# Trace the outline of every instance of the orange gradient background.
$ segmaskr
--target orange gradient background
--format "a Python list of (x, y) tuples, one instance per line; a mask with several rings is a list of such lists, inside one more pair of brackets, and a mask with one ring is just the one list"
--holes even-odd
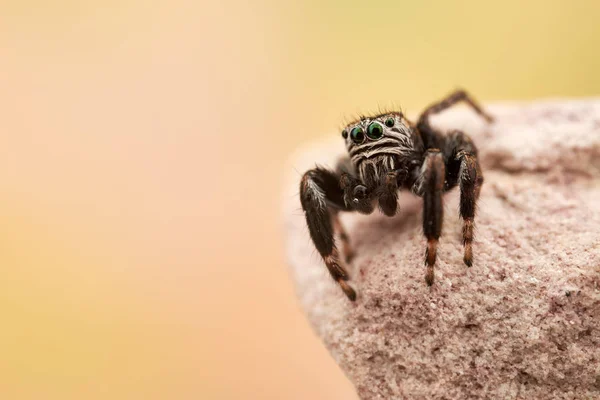
[(0, 0), (0, 317), (0, 399), (356, 399), (352, 387), (310, 329), (295, 300), (285, 265), (279, 215), (285, 160), (296, 147), (311, 139), (336, 134), (342, 117), (395, 103), (411, 114), (457, 86), (465, 86), (483, 101), (600, 94), (600, 3), (596, 1), (464, 1), (300, 2), (258, 1), (144, 1)]

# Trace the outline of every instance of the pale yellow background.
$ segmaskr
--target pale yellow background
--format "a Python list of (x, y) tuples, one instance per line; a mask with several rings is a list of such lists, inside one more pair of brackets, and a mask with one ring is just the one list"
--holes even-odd
[(600, 1), (585, 1), (337, 1), (331, 2), (235, 1), (0, 0), (0, 399), (353, 399), (353, 389), (308, 326), (297, 305), (284, 261), (279, 221), (283, 164), (290, 151), (310, 139), (337, 134), (342, 117), (396, 103), (410, 114), (459, 85), (467, 88), (483, 100), (600, 95)]

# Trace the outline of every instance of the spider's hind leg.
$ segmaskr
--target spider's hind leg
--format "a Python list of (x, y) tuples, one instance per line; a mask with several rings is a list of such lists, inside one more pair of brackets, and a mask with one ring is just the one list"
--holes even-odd
[[(347, 210), (343, 198), (344, 193), (340, 186), (340, 176), (328, 170), (318, 167), (306, 172), (302, 178), (300, 185), (300, 198), (311, 238), (316, 248), (322, 257), (332, 277), (339, 285), (348, 298), (353, 301), (356, 299), (356, 292), (347, 282), (350, 278), (337, 249), (334, 238), (334, 226), (340, 224), (336, 214), (340, 210)], [(347, 235), (342, 232), (342, 240), (347, 242)], [(346, 240), (343, 239), (346, 235)]]
[(493, 117), (482, 108), (477, 101), (464, 90), (456, 90), (442, 100), (431, 105), (422, 112), (417, 123), (417, 128), (420, 132), (423, 138), (426, 149), (427, 148), (439, 147), (441, 145), (440, 140), (441, 134), (431, 126), (429, 120), (431, 116), (442, 112), (462, 101), (468, 104), (474, 111), (488, 122), (493, 122)]
[(484, 180), (477, 156), (477, 150), (469, 137), (461, 131), (452, 131), (446, 138), (446, 145), (444, 150), (447, 172), (446, 191), (458, 184), (460, 188), (460, 215), (463, 220), (463, 227), (462, 231), (464, 250), (464, 262), (468, 267), (472, 266), (473, 260), (472, 244), (474, 236), (474, 220), (476, 208), (476, 204)]

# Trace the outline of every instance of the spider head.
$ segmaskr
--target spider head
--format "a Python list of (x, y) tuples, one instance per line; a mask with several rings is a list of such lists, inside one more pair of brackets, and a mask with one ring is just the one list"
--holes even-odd
[(415, 153), (415, 148), (413, 140), (413, 132), (408, 121), (398, 112), (393, 112), (362, 118), (349, 124), (343, 129), (342, 133), (351, 162), (363, 182), (369, 187), (374, 187), (380, 183), (381, 179), (387, 172), (395, 170), (404, 165), (409, 164)]
[(399, 154), (412, 148), (411, 129), (407, 121), (400, 112), (393, 112), (367, 117), (363, 117), (347, 125), (342, 131), (342, 136), (345, 141), (347, 150), (355, 162), (362, 158), (369, 158), (375, 155), (383, 153), (392, 154)]

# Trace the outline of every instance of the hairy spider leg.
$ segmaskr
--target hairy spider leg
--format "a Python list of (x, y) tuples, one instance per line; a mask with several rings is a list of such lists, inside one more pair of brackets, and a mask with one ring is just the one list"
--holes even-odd
[(444, 148), (444, 158), (447, 159), (446, 167), (447, 171), (446, 182), (446, 191), (458, 184), (460, 188), (460, 215), (463, 220), (463, 228), (464, 262), (468, 267), (472, 266), (473, 260), (472, 244), (474, 236), (474, 220), (476, 208), (476, 204), (484, 179), (477, 157), (477, 150), (469, 137), (461, 131), (456, 130), (449, 133), (446, 137), (446, 142)]
[(440, 149), (431, 149), (426, 152), (425, 159), (422, 166), (420, 179), (421, 185), (420, 190), (423, 196), (423, 228), (424, 234), (427, 240), (427, 245), (425, 255), (425, 264), (427, 268), (425, 279), (427, 284), (431, 286), (434, 280), (434, 266), (436, 261), (437, 251), (437, 246), (442, 229), (443, 219), (443, 210), (442, 195), (444, 190), (445, 172), (445, 167)]
[(493, 117), (484, 111), (480, 105), (464, 90), (456, 90), (445, 98), (440, 101), (429, 106), (421, 114), (417, 123), (417, 128), (421, 134), (426, 148), (441, 147), (441, 134), (431, 127), (429, 119), (430, 116), (440, 113), (445, 110), (462, 101), (466, 102), (474, 111), (488, 122), (493, 122)]
[[(340, 186), (340, 176), (326, 169), (318, 167), (306, 172), (301, 179), (300, 188), (300, 198), (302, 207), (304, 211), (311, 238), (316, 248), (322, 257), (333, 279), (338, 283), (342, 290), (351, 301), (356, 300), (356, 292), (347, 282), (350, 278), (335, 244), (334, 233), (334, 225), (339, 225), (339, 221), (335, 222), (337, 211), (348, 209), (343, 200), (344, 193)], [(343, 231), (342, 236), (347, 236)]]

